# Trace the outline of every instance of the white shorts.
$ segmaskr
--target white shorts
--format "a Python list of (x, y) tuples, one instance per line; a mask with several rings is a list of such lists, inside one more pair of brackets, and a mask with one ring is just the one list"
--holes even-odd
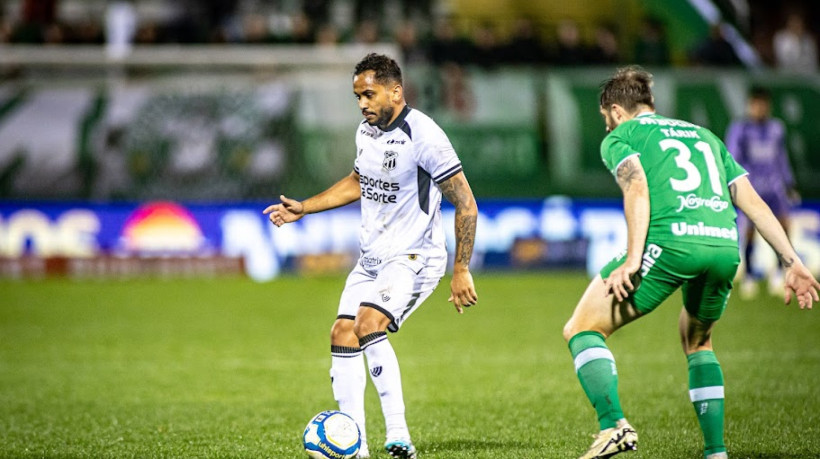
[(426, 260), (417, 255), (406, 255), (383, 262), (374, 269), (365, 269), (359, 262), (348, 277), (340, 301), (337, 318), (354, 320), (360, 307), (369, 307), (378, 310), (390, 319), (388, 330), (392, 332), (398, 331), (401, 325), (432, 293), (443, 275), (446, 259)]

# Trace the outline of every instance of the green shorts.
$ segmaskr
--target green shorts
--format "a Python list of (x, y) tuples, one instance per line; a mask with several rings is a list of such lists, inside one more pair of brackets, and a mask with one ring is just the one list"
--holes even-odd
[[(683, 246), (679, 244), (647, 243), (637, 288), (630, 297), (633, 305), (640, 313), (646, 314), (654, 310), (676, 290), (682, 288), (684, 306), (690, 314), (704, 322), (713, 322), (720, 318), (726, 306), (740, 259), (738, 247), (713, 246), (693, 244)], [(607, 264), (600, 273), (605, 280), (625, 259), (627, 254), (623, 253)]]

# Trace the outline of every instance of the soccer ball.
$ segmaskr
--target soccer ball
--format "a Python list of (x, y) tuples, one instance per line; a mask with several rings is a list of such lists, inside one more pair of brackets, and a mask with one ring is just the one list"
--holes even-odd
[(355, 421), (348, 415), (338, 411), (322, 411), (314, 417), (307, 425), (303, 434), (303, 442), (305, 450), (310, 458), (317, 459), (349, 459), (355, 457), (361, 445), (361, 436), (359, 428)]

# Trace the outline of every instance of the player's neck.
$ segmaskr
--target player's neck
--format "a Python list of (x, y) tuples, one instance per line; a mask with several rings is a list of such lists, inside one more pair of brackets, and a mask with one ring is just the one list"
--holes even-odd
[(377, 126), (383, 131), (390, 131), (394, 129), (406, 116), (409, 111), (409, 106), (403, 101), (395, 107), (394, 114), (393, 116), (385, 126)]

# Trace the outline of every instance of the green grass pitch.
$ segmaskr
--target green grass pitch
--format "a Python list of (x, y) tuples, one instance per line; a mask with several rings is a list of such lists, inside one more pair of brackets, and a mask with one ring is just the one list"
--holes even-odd
[[(315, 412), (336, 407), (329, 384), (329, 332), (344, 277), (285, 278), (263, 285), (242, 279), (159, 281), (0, 281), (0, 457), (195, 457), (302, 458), (301, 431)], [(449, 278), (391, 340), (401, 362), (409, 425), (421, 458), (571, 458), (585, 450), (598, 426), (577, 380), (560, 331), (588, 281), (582, 273), (479, 274), (475, 276), (481, 303), (460, 317), (447, 301)], [(723, 319), (717, 326), (714, 341), (727, 383), (727, 443), (732, 458), (817, 458), (820, 451), (820, 311), (803, 311), (767, 296), (746, 303), (733, 298)], [(702, 458), (700, 432), (688, 398), (686, 364), (676, 337), (680, 298), (676, 295), (657, 311), (618, 332), (608, 341), (618, 363), (623, 408), (640, 435), (639, 452), (624, 454), (625, 458)], [(374, 458), (382, 457), (383, 421), (374, 388), (367, 386), (368, 429)]]

